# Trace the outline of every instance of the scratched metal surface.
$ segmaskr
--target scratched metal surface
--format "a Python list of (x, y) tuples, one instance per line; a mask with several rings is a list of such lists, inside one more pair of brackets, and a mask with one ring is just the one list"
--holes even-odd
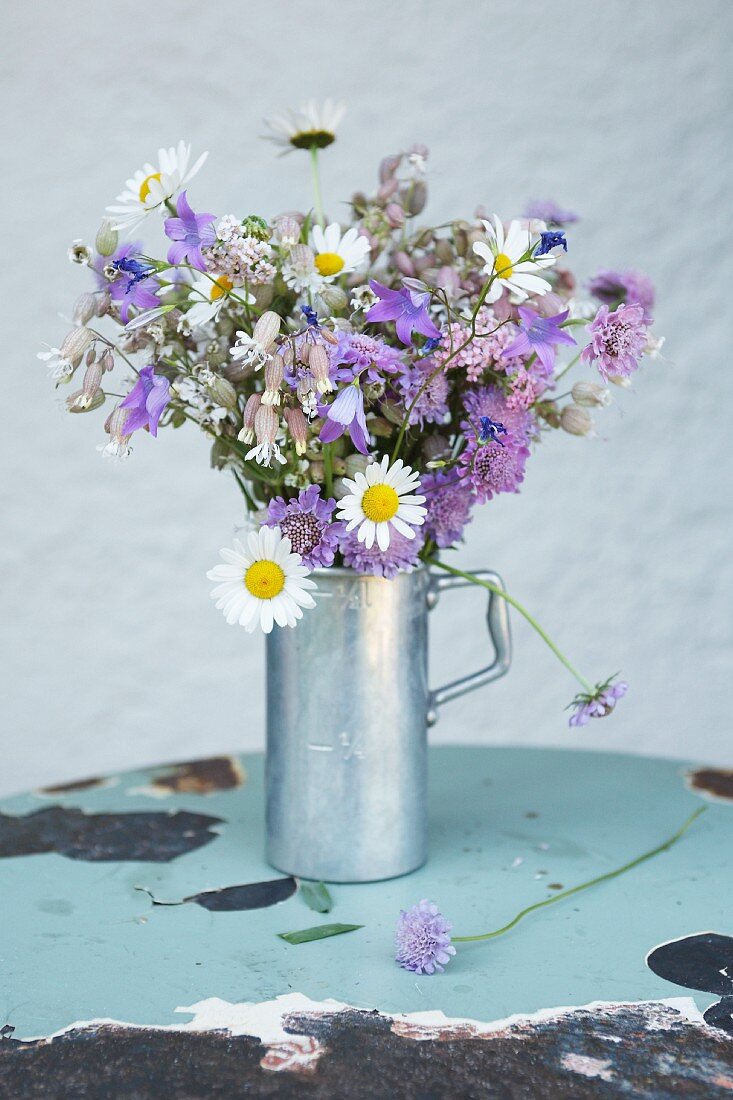
[[(460, 933), (479, 932), (505, 923), (518, 909), (628, 860), (670, 835), (707, 793), (685, 780), (686, 768), (675, 762), (619, 755), (507, 748), (431, 749), (431, 854), (427, 866), (407, 877), (384, 883), (333, 887), (334, 909), (326, 918), (309, 910), (292, 883), (224, 896), (256, 898), (260, 908), (236, 910), (206, 892), (283, 879), (263, 858), (262, 757), (222, 758), (207, 765), (124, 773), (94, 785), (25, 794), (0, 802), (0, 1022), (14, 1026), (13, 1040), (47, 1036), (78, 1021), (108, 1019), (142, 1025), (181, 1025), (176, 1009), (215, 997), (231, 1003), (264, 1002), (295, 991), (318, 1003), (329, 997), (350, 1006), (395, 1014), (441, 1010), (448, 1016), (488, 1021), (560, 1006), (692, 996), (702, 1011), (716, 1000), (714, 993), (680, 988), (651, 972), (644, 959), (654, 945), (704, 930), (731, 933), (733, 806), (725, 791), (725, 773), (698, 781), (713, 794), (708, 810), (676, 848), (622, 877), (530, 917), (510, 934), (486, 945), (464, 945), (443, 975), (419, 978), (395, 967), (390, 944), (397, 911), (426, 896), (438, 902)], [(327, 921), (364, 924), (360, 932), (293, 947), (275, 934)], [(140, 885), (162, 901), (186, 901), (179, 905), (155, 905)]]

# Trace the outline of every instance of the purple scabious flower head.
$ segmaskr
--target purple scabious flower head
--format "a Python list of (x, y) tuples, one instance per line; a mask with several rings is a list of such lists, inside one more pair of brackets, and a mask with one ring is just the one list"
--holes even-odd
[(613, 270), (605, 269), (600, 271), (589, 281), (588, 288), (591, 294), (604, 304), (612, 307), (622, 304), (637, 304), (643, 306), (645, 323), (651, 324), (651, 313), (655, 300), (655, 288), (650, 279), (640, 272), (632, 269), (624, 270)]
[(581, 351), (581, 361), (590, 365), (595, 364), (605, 381), (610, 377), (627, 377), (637, 369), (638, 361), (645, 349), (648, 338), (643, 306), (639, 304), (625, 305), (621, 304), (611, 313), (606, 305), (602, 305), (587, 330), (591, 336), (591, 342)]
[(345, 526), (342, 522), (331, 522), (336, 500), (332, 498), (325, 500), (321, 498), (319, 485), (312, 484), (287, 502), (281, 497), (276, 497), (269, 504), (265, 526), (278, 527), (282, 534), (290, 539), (292, 551), (300, 555), (304, 565), (311, 569), (332, 566), (338, 546), (339, 538)]
[(357, 572), (393, 579), (399, 572), (409, 572), (419, 564), (419, 553), (424, 543), (423, 528), (415, 529), (415, 536), (411, 539), (392, 528), (388, 548), (383, 552), (376, 541), (368, 550), (363, 542), (359, 542), (357, 529), (345, 534), (340, 541), (340, 548), (345, 565)]
[(535, 200), (528, 203), (525, 208), (524, 217), (544, 221), (550, 226), (562, 226), (576, 223), (580, 217), (572, 211), (561, 208), (554, 200)]
[(342, 366), (350, 368), (339, 373), (337, 377), (344, 379), (358, 378), (373, 383), (382, 381), (385, 375), (393, 375), (405, 368), (402, 353), (386, 344), (383, 340), (365, 333), (356, 333), (338, 332), (338, 344), (332, 347), (330, 353), (331, 364), (335, 367)]
[(368, 454), (369, 433), (365, 417), (363, 392), (357, 383), (351, 383), (342, 388), (330, 405), (318, 407), (320, 415), (326, 417), (319, 437), (322, 443), (332, 442), (348, 431), (354, 445), (361, 454)]
[(569, 727), (582, 727), (588, 724), (591, 718), (597, 718), (607, 716), (615, 707), (617, 701), (625, 696), (628, 690), (628, 684), (624, 681), (613, 683), (613, 677), (604, 683), (597, 686), (594, 694), (582, 693), (578, 694), (570, 705), (575, 709), (569, 720)]
[(548, 254), (554, 247), (561, 247), (567, 254), (568, 248), (567, 240), (563, 231), (554, 230), (546, 231), (540, 233), (541, 239), (534, 251), (534, 256), (540, 256)]
[(425, 494), (427, 513), (424, 526), (425, 536), (432, 540), (441, 549), (448, 548), (463, 538), (464, 529), (471, 520), (471, 510), (476, 498), (470, 479), (457, 470), (447, 471), (439, 470), (421, 477), (421, 492)]
[[(459, 460), (465, 476), (469, 478), (480, 503), (491, 500), (495, 494), (506, 492), (518, 492), (524, 477), (524, 471), (529, 453), (529, 443), (536, 428), (536, 421), (530, 412), (520, 407), (513, 407), (498, 387), (491, 386), (469, 391), (464, 398), (464, 407), (469, 418), (461, 424), (466, 440), (466, 445)], [(499, 423), (506, 429), (501, 441), (492, 440), (481, 444), (481, 417), (486, 417), (495, 423)]]
[(576, 342), (572, 336), (561, 328), (562, 323), (567, 320), (569, 314), (568, 310), (550, 317), (543, 317), (534, 310), (525, 306), (520, 306), (518, 310), (520, 318), (519, 331), (515, 338), (505, 346), (503, 353), (506, 358), (519, 357), (526, 358), (535, 353), (545, 375), (549, 377), (553, 373), (557, 346), (563, 344), (573, 346)]
[(456, 952), (451, 942), (452, 923), (445, 919), (435, 904), (424, 899), (408, 910), (401, 910), (395, 933), (395, 960), (399, 966), (414, 973), (431, 975), (437, 971), (442, 973), (445, 966)]
[[(448, 412), (448, 402), (450, 394), (450, 385), (446, 370), (440, 371), (431, 378), (439, 365), (434, 359), (424, 359), (415, 364), (396, 379), (396, 388), (406, 410), (418, 394), (417, 400), (409, 415), (409, 425), (417, 424), (422, 427), (425, 423), (443, 423)], [(424, 384), (425, 388), (420, 392)]]
[(191, 208), (187, 199), (187, 192), (183, 191), (179, 196), (177, 202), (177, 217), (165, 218), (164, 227), (165, 234), (174, 242), (168, 250), (168, 263), (176, 265), (184, 260), (200, 271), (207, 271), (201, 248), (213, 246), (217, 237), (212, 223), (216, 220), (216, 215), (206, 213), (196, 214)]
[(170, 401), (170, 385), (168, 379), (162, 376), (155, 375), (153, 364), (141, 369), (135, 386), (121, 403), (120, 407), (129, 410), (124, 423), (124, 431), (127, 436), (142, 428), (148, 428), (152, 436), (157, 436), (157, 430), (160, 417)]
[(439, 339), (441, 334), (429, 315), (430, 294), (421, 283), (411, 279), (404, 279), (402, 290), (393, 290), (372, 279), (369, 283), (370, 288), (381, 300), (371, 307), (365, 317), (366, 322), (395, 321), (398, 339), (405, 345), (411, 345), (413, 330), (431, 339)]

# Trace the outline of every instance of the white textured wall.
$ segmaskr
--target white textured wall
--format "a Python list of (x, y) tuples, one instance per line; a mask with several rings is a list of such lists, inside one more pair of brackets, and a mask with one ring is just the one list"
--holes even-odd
[[(2, 503), (2, 791), (138, 764), (263, 744), (263, 642), (227, 626), (210, 604), (205, 576), (237, 517), (238, 493), (226, 477), (208, 471), (206, 442), (191, 431), (139, 439), (133, 459), (119, 469), (98, 458), (102, 418), (64, 416), (35, 354), (40, 340), (57, 341), (85, 273), (68, 265), (64, 250), (72, 237), (94, 235), (100, 213), (127, 175), (159, 146), (184, 137), (211, 155), (192, 192), (200, 208), (271, 214), (309, 201), (305, 158), (275, 159), (272, 147), (258, 140), (263, 114), (311, 95), (344, 97), (351, 106), (338, 143), (325, 157), (325, 185), (330, 211), (357, 186), (371, 184), (380, 156), (420, 139), (431, 147), (432, 218), (471, 213), (479, 201), (509, 217), (530, 197), (551, 196), (585, 215), (573, 237), (572, 261), (584, 276), (600, 265), (638, 265), (658, 284), (657, 331), (666, 334), (669, 362), (650, 363), (602, 419), (598, 440), (554, 436), (532, 460), (523, 493), (488, 505), (472, 528), (463, 563), (497, 568), (591, 678), (623, 669), (633, 690), (614, 717), (573, 735), (562, 712), (574, 684), (515, 615), (516, 665), (505, 681), (451, 706), (434, 735), (443, 739), (610, 748), (731, 763), (731, 371), (729, 322), (731, 178), (725, 128), (732, 110), (729, 53), (733, 11), (731, 0), (497, 2), (400, 0), (216, 3), (161, 0), (155, 4), (36, 0), (3, 7), (3, 172)], [(482, 629), (475, 600), (455, 595), (456, 607), (435, 612), (440, 661), (458, 672), (474, 666)], [(324, 654), (320, 674), (339, 676)]]

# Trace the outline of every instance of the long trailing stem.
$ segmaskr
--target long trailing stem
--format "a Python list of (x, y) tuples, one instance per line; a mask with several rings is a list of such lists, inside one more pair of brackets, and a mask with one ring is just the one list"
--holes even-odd
[(429, 559), (429, 564), (483, 587), (499, 596), (517, 610), (527, 621), (564, 666), (589, 694), (593, 694), (595, 689), (587, 679), (581, 675), (528, 610), (517, 600), (507, 592), (492, 582), (484, 580), (471, 573), (461, 570), (442, 561), (438, 558), (434, 557)]
[(469, 936), (452, 936), (452, 942), (460, 943), (478, 942), (498, 937), (511, 930), (528, 914), (572, 896), (595, 885), (615, 878), (634, 868), (669, 849), (680, 840), (693, 823), (708, 808), (703, 806), (696, 809), (672, 836), (654, 848), (631, 860), (620, 867), (597, 876), (592, 879), (563, 891), (551, 897), (523, 908), (514, 918), (505, 925), (495, 930), (481, 934)]
[(316, 217), (321, 226), (325, 228), (325, 216), (321, 191), (318, 158), (318, 148), (315, 146), (311, 146), (309, 151), (310, 155), (311, 172), (314, 194), (314, 201)]

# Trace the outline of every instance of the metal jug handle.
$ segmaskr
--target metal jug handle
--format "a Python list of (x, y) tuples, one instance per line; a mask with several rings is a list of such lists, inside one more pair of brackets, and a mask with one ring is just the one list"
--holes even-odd
[[(427, 723), (430, 727), (437, 722), (439, 708), (444, 704), (503, 676), (509, 669), (511, 662), (511, 637), (507, 602), (494, 592), (489, 592), (487, 612), (487, 626), (494, 650), (494, 658), (491, 664), (478, 671), (455, 680), (430, 692), (428, 703)], [(431, 574), (427, 597), (428, 609), (432, 610), (437, 604), (441, 592), (450, 589), (470, 587), (472, 582), (457, 576)], [(500, 576), (491, 570), (479, 570), (474, 573), (475, 577), (484, 578), (503, 589), (504, 585)]]

